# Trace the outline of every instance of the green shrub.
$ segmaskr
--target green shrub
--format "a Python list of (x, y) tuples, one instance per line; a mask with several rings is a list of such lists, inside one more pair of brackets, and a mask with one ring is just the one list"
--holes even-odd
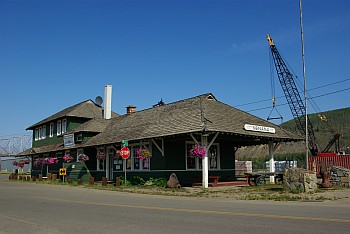
[(161, 187), (165, 187), (166, 185), (167, 180), (164, 178), (150, 178), (143, 184), (146, 186), (152, 186)]

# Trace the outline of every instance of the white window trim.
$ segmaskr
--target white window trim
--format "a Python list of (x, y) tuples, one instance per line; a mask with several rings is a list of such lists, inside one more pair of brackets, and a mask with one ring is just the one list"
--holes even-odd
[(54, 123), (52, 122), (51, 121), (50, 126), (49, 137), (53, 137), (54, 133)]
[[(96, 159), (96, 165), (97, 171), (105, 171), (106, 169), (106, 160), (104, 159)], [(105, 151), (104, 147), (100, 147), (99, 149), (98, 147), (98, 152), (101, 152), (105, 154), (105, 158), (107, 156), (105, 152)], [(103, 162), (102, 161), (103, 167), (103, 169), (100, 169), (99, 166), (102, 160)]]
[(83, 137), (82, 133), (78, 133), (77, 135), (76, 133), (76, 142), (82, 142), (83, 138)]
[[(187, 151), (187, 146), (188, 144), (195, 145), (195, 142), (193, 141), (186, 141), (185, 144), (185, 152), (186, 158), (185, 156), (186, 170), (189, 171), (193, 171), (202, 170), (202, 168), (200, 168), (200, 163), (202, 162), (200, 158), (196, 157), (195, 160), (195, 168), (190, 168), (189, 170), (187, 163), (187, 156), (188, 158)], [(208, 170), (220, 170), (220, 144), (218, 143), (214, 143), (210, 146), (217, 146), (217, 168), (210, 168), (210, 161), (209, 164)], [(209, 155), (208, 156), (209, 158)]]
[(38, 140), (41, 140), (42, 138), (42, 127), (40, 126), (38, 130), (39, 135), (38, 136)]
[(77, 150), (76, 159), (77, 163), (78, 162), (78, 158), (80, 154), (84, 154), (84, 148), (78, 148)]
[[(151, 159), (152, 158), (148, 159), (148, 168), (143, 168), (143, 162), (142, 163), (140, 162), (144, 160), (139, 160), (140, 165), (140, 169), (135, 169), (134, 166), (135, 161), (134, 160), (134, 152), (135, 148), (133, 147), (142, 146), (148, 146), (149, 151), (152, 152), (152, 146), (150, 142), (144, 142), (141, 144), (133, 144), (129, 145), (130, 153), (130, 157), (126, 160), (123, 160), (123, 164), (126, 161), (126, 164), (130, 159), (131, 161), (131, 168), (129, 169), (125, 169), (128, 171), (150, 171), (151, 165)], [(135, 154), (136, 156), (136, 151)]]
[(57, 136), (61, 135), (62, 133), (62, 129), (61, 120), (58, 120), (57, 123)]
[(38, 140), (39, 130), (38, 128), (35, 128), (34, 137), (35, 141), (37, 141)]
[(42, 139), (46, 139), (46, 126), (45, 124), (42, 128)]
[(66, 132), (67, 130), (67, 119), (63, 119), (62, 122), (61, 130), (62, 134)]

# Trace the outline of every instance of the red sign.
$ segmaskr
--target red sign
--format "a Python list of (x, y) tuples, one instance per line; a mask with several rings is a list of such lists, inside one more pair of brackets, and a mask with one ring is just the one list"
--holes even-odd
[(127, 159), (130, 155), (130, 151), (128, 147), (123, 147), (120, 152), (120, 156), (121, 155), (123, 159)]

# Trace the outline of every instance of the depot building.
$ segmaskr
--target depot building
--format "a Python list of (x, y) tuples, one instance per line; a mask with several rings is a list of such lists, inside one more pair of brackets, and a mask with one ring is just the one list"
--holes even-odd
[[(150, 178), (168, 178), (171, 173), (176, 173), (181, 184), (186, 185), (193, 183), (195, 177), (203, 177), (203, 187), (208, 187), (208, 176), (219, 176), (221, 181), (230, 181), (235, 180), (235, 153), (239, 147), (265, 144), (269, 145), (269, 152), (271, 156), (276, 145), (282, 142), (301, 141), (301, 137), (290, 132), (274, 124), (228, 105), (217, 100), (212, 92), (166, 104), (162, 101), (148, 109), (137, 110), (135, 106), (127, 106), (125, 114), (117, 114), (111, 110), (111, 97), (112, 87), (108, 85), (105, 88), (104, 106), (98, 101), (87, 100), (67, 108), (26, 128), (33, 131), (33, 147), (21, 154), (32, 158), (32, 175), (52, 173), (58, 174), (59, 168), (66, 168), (68, 178), (86, 181), (92, 176), (97, 181), (105, 177), (112, 181), (119, 176), (123, 177), (126, 170), (128, 178), (139, 176), (145, 179)], [(122, 158), (120, 151), (123, 145), (127, 145), (131, 155), (126, 159)], [(56, 163), (50, 163), (49, 158), (57, 158)]]

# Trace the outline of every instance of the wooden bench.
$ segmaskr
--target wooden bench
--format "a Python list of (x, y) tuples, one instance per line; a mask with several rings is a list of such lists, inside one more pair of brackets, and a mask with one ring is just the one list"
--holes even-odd
[[(208, 176), (208, 179), (213, 181), (212, 186), (214, 187), (218, 186), (218, 181), (220, 177), (221, 179), (221, 176)], [(200, 182), (201, 184), (202, 180), (202, 176), (194, 176), (195, 180), (195, 182), (198, 182), (196, 183)]]

